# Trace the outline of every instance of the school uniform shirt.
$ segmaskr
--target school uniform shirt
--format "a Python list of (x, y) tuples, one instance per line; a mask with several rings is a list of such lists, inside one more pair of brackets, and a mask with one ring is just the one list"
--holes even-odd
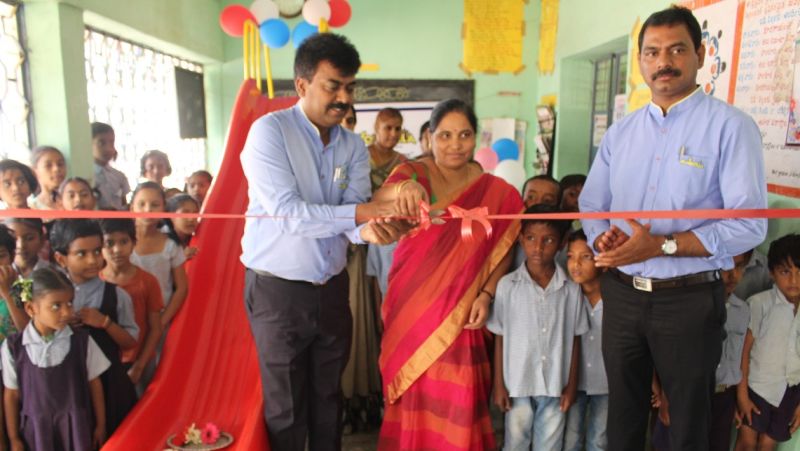
[(584, 295), (581, 300), (585, 308), (589, 325), (588, 331), (581, 336), (581, 352), (578, 389), (589, 395), (607, 395), (609, 391), (602, 352), (602, 331), (603, 303), (600, 299), (594, 308)]
[(125, 210), (125, 198), (130, 191), (130, 186), (127, 177), (120, 171), (110, 166), (110, 164), (103, 166), (93, 162), (94, 168), (94, 177), (95, 187), (99, 193), (99, 197), (97, 202), (99, 209)]
[(365, 271), (367, 275), (372, 276), (376, 278), (382, 295), (385, 296), (388, 289), (388, 275), (392, 264), (394, 251), (397, 246), (397, 242), (386, 245), (369, 244), (368, 247), (366, 269)]
[(772, 405), (778, 407), (787, 387), (800, 383), (800, 345), (800, 321), (794, 312), (793, 306), (776, 286), (774, 288), (752, 296), (749, 300), (751, 315), (749, 327), (754, 337), (754, 343), (750, 353), (749, 382), (750, 388)]
[(755, 249), (751, 258), (746, 267), (743, 275), (734, 292), (740, 299), (745, 300), (754, 295), (761, 292), (772, 288), (773, 284), (768, 266), (767, 257), (762, 253)]
[(726, 302), (726, 309), (727, 313), (725, 327), (726, 337), (723, 343), (722, 355), (716, 371), (716, 384), (729, 386), (737, 384), (741, 381), (741, 361), (745, 337), (750, 320), (750, 306), (733, 293)]
[[(102, 306), (105, 282), (98, 277), (96, 277), (88, 281), (75, 285), (75, 293), (73, 301), (73, 308), (77, 312), (86, 307), (98, 309)], [(136, 323), (132, 301), (129, 294), (119, 287), (116, 287), (117, 301), (117, 318), (116, 323), (129, 333), (136, 340), (138, 340), (139, 334), (139, 328)]]
[(130, 261), (135, 265), (155, 276), (160, 287), (164, 306), (168, 305), (174, 292), (172, 270), (184, 264), (186, 260), (186, 258), (182, 247), (172, 239), (167, 239), (163, 249), (159, 252), (149, 254), (141, 255), (134, 251), (131, 255)]
[(532, 279), (524, 263), (518, 269), (502, 278), (499, 283), (487, 326), (490, 331), (503, 337), (503, 364), (505, 385), (511, 397), (560, 396), (568, 380), (574, 338), (587, 332), (589, 328), (581, 287), (568, 279), (565, 271), (557, 265), (554, 275), (544, 290)]
[[(268, 272), (284, 279), (317, 283), (324, 283), (345, 269), (348, 242), (363, 244), (360, 233), (363, 226), (357, 226), (355, 220), (356, 205), (367, 201), (371, 194), (368, 154), (362, 138), (337, 126), (331, 127), (329, 144), (322, 144), (319, 131), (302, 110), (302, 100), (294, 107), (264, 115), (253, 123), (240, 157), (243, 170), (247, 179), (249, 203), (241, 245), (242, 249), (241, 261), (247, 268)], [(259, 218), (263, 215), (278, 216), (274, 218)]]
[[(760, 131), (753, 119), (741, 111), (722, 101), (706, 94), (698, 87), (693, 93), (671, 106), (665, 114), (660, 107), (652, 103), (614, 123), (605, 134), (579, 199), (580, 212), (593, 212), (722, 209), (761, 209), (767, 207), (767, 193)], [(766, 236), (767, 220), (763, 218), (735, 218), (718, 220), (677, 218), (644, 220), (641, 224), (650, 224), (652, 233), (658, 235), (691, 231), (709, 253), (710, 257), (655, 257), (618, 268), (626, 274), (651, 278), (668, 278), (733, 267), (733, 257), (759, 245)], [(623, 219), (582, 219), (582, 224), (590, 244), (613, 224), (630, 235), (632, 229)]]
[[(22, 343), (31, 362), (39, 368), (47, 368), (56, 366), (62, 363), (70, 351), (71, 343), (71, 337), (74, 333), (69, 326), (55, 332), (52, 339), (47, 340), (40, 335), (31, 321), (23, 331)], [(89, 381), (99, 376), (110, 367), (110, 362), (93, 339), (88, 336), (88, 345), (86, 361), (87, 373)], [(2, 363), (2, 371), (3, 383), (6, 388), (15, 390), (19, 389), (16, 370), (6, 339), (0, 348), (0, 359)]]

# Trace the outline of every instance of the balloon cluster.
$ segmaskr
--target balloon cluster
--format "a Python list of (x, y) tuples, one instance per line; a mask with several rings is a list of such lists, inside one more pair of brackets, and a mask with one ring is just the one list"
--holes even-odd
[(474, 158), (483, 168), (486, 172), (491, 172), (496, 176), (502, 178), (514, 186), (519, 187), (523, 184), (526, 179), (526, 173), (522, 163), (518, 162), (519, 156), (519, 147), (515, 141), (507, 138), (503, 138), (494, 142), (491, 147), (485, 147), (480, 149), (475, 152)]
[(286, 22), (279, 17), (279, 8), (273, 0), (254, 0), (249, 8), (236, 4), (225, 7), (220, 14), (220, 25), (227, 34), (233, 37), (242, 37), (245, 22), (249, 20), (258, 24), (261, 40), (272, 49), (285, 46), (291, 38), (294, 47), (298, 47), (307, 38), (318, 32), (320, 25), (324, 23), (331, 27), (343, 27), (351, 18), (351, 8), (347, 0), (307, 0), (302, 9), (303, 21), (299, 22), (292, 31)]

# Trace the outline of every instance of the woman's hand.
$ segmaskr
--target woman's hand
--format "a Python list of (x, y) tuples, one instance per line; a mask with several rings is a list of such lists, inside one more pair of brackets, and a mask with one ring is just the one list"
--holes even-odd
[(400, 182), (394, 185), (396, 193), (395, 204), (395, 209), (400, 216), (415, 223), (419, 221), (419, 206), (421, 201), (428, 202), (428, 195), (425, 189), (418, 182), (409, 179)]
[(472, 305), (467, 324), (464, 327), (464, 329), (479, 329), (483, 327), (488, 319), (491, 300), (490, 296), (486, 292), (481, 292), (475, 300)]

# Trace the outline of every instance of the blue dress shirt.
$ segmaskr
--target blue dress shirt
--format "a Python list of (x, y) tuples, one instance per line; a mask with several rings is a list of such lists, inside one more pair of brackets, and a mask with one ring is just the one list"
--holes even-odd
[(246, 267), (271, 273), (284, 279), (323, 283), (343, 270), (346, 264), (346, 250), (348, 242), (361, 243), (360, 229), (355, 222), (355, 205), (367, 201), (370, 194), (368, 151), (360, 137), (338, 126), (331, 128), (329, 145), (323, 145), (318, 129), (309, 121), (300, 103), (291, 108), (271, 113), (255, 121), (251, 128), (240, 158), (248, 184), (249, 205), (247, 215), (269, 215), (279, 218), (247, 218), (243, 237), (241, 261)]
[[(589, 212), (718, 209), (760, 209), (768, 206), (760, 132), (754, 121), (743, 112), (713, 97), (705, 95), (699, 88), (663, 113), (660, 107), (652, 103), (612, 125), (604, 137), (579, 199), (580, 212)], [(626, 274), (657, 278), (667, 278), (716, 269), (729, 269), (733, 267), (732, 257), (755, 247), (765, 239), (767, 227), (766, 218), (717, 220), (701, 219), (667, 219), (651, 220), (651, 233), (661, 235), (692, 230), (711, 257), (658, 257), (619, 268)], [(622, 220), (581, 220), (590, 244), (613, 223), (630, 235), (632, 229)]]

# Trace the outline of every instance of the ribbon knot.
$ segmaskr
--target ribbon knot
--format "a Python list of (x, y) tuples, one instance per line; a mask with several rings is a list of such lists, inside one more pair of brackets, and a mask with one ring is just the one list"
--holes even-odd
[(492, 226), (488, 219), (489, 213), (488, 207), (478, 207), (468, 210), (462, 208), (457, 206), (451, 206), (447, 208), (453, 218), (462, 218), (461, 231), (462, 238), (468, 242), (474, 241), (473, 230), (473, 221), (483, 226), (486, 233), (487, 238), (491, 237), (492, 233)]

